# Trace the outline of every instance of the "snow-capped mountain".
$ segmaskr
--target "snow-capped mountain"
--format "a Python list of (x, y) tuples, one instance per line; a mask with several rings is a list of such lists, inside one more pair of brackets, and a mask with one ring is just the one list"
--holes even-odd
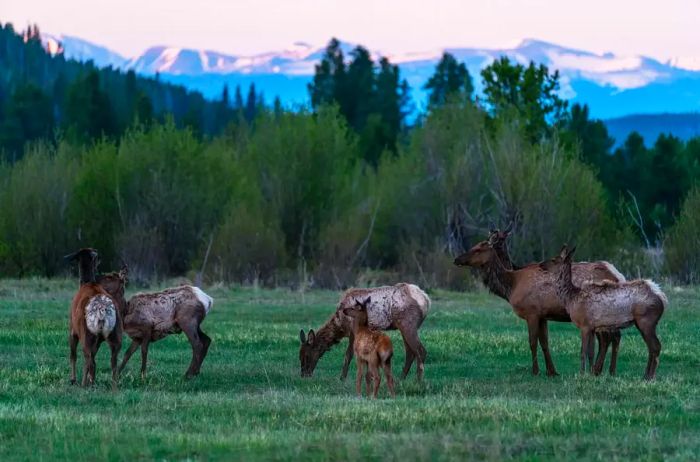
[[(498, 49), (476, 48), (450, 48), (446, 50), (465, 63), (474, 79), (477, 92), (480, 88), (480, 70), (503, 54), (524, 65), (531, 61), (544, 64), (551, 70), (558, 69), (561, 75), (561, 95), (573, 101), (588, 103), (594, 116), (604, 118), (620, 116), (635, 113), (700, 111), (700, 59), (686, 57), (662, 62), (643, 56), (619, 56), (611, 53), (599, 54), (560, 46), (542, 41), (527, 39), (513, 47)], [(305, 104), (308, 97), (306, 86), (313, 75), (315, 64), (321, 59), (324, 49), (300, 42), (283, 50), (250, 56), (230, 55), (213, 51), (161, 46), (148, 48), (142, 55), (127, 59), (103, 47), (69, 36), (49, 39), (61, 43), (67, 57), (82, 60), (92, 60), (99, 66), (112, 66), (126, 70), (131, 69), (143, 75), (159, 74), (161, 78), (200, 91), (207, 97), (219, 97), (224, 85), (246, 87), (252, 82), (270, 98), (278, 96), (288, 104)], [(420, 107), (425, 100), (423, 87), (444, 50), (398, 54), (386, 53), (373, 49), (372, 57), (386, 56), (401, 67), (402, 76), (411, 84), (414, 100)], [(343, 41), (341, 46), (345, 54), (349, 55), (354, 45)], [(57, 48), (57, 43), (47, 42), (47, 48)]]
[(124, 68), (128, 59), (113, 51), (107, 48), (73, 36), (65, 35), (58, 35), (42, 34), (42, 40), (47, 50), (52, 54), (63, 52), (66, 58), (81, 61), (93, 61), (97, 67), (105, 67)]

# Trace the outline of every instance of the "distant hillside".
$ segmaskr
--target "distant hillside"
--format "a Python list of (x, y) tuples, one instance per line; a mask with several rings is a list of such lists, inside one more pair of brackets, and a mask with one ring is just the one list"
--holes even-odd
[(655, 114), (644, 114), (632, 115), (605, 120), (604, 122), (610, 134), (616, 141), (616, 145), (621, 145), (631, 132), (635, 131), (641, 134), (644, 139), (647, 146), (652, 146), (660, 134), (671, 134), (685, 141), (694, 137), (700, 136), (700, 113), (685, 113), (673, 114), (669, 113)]

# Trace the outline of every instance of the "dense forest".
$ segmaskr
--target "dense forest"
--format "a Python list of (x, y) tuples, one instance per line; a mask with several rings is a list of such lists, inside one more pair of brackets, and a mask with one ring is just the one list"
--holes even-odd
[[(566, 242), (577, 244), (580, 259), (606, 258), (631, 276), (663, 273), (688, 283), (697, 279), (700, 245), (693, 227), (700, 214), (700, 195), (694, 184), (700, 170), (700, 139), (682, 140), (663, 134), (649, 148), (635, 132), (616, 148), (602, 121), (590, 119), (587, 106), (569, 105), (558, 96), (559, 75), (536, 63), (522, 65), (501, 57), (475, 77), (451, 55), (445, 53), (425, 86), (429, 94), (428, 111), (415, 117), (414, 103), (397, 67), (384, 58), (374, 61), (366, 48), (358, 46), (346, 57), (336, 40), (331, 40), (309, 86), (310, 108), (290, 110), (278, 102), (267, 107), (253, 85), (247, 90), (223, 88), (219, 101), (207, 101), (200, 94), (157, 80), (76, 62), (44, 52), (37, 27), (18, 33), (8, 23), (0, 29), (0, 277), (54, 276), (68, 271), (60, 257), (81, 245), (99, 248), (103, 271), (127, 261), (135, 281), (146, 283), (158, 278), (203, 272), (205, 280), (278, 285), (333, 287), (409, 279), (427, 287), (462, 288), (472, 283), (467, 274), (452, 265), (452, 257), (483, 238), (491, 225), (515, 224), (511, 252), (521, 262), (544, 259)], [(484, 92), (475, 95), (473, 78), (482, 79)]]

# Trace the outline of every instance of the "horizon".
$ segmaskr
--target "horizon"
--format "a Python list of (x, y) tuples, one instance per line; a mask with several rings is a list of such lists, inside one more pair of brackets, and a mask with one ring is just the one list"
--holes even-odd
[[(610, 5), (602, 0), (593, 0), (572, 19), (571, 8), (573, 1), (555, 2), (548, 0), (498, 0), (489, 4), (443, 0), (433, 6), (432, 16), (426, 20), (424, 4), (414, 0), (408, 2), (386, 1), (376, 5), (368, 0), (355, 1), (351, 9), (343, 2), (324, 2), (305, 0), (291, 4), (269, 0), (258, 1), (244, 0), (233, 5), (207, 0), (192, 8), (185, 4), (157, 0), (144, 4), (126, 0), (116, 10), (111, 2), (90, 2), (86, 0), (68, 0), (59, 12), (47, 10), (40, 0), (28, 0), (20, 4), (10, 4), (2, 20), (20, 30), (31, 24), (37, 24), (43, 33), (76, 37), (105, 47), (127, 58), (132, 58), (155, 46), (203, 49), (234, 55), (252, 55), (284, 49), (298, 41), (322, 48), (333, 36), (387, 54), (421, 53), (448, 48), (510, 48), (525, 39), (532, 39), (599, 54), (610, 52), (619, 55), (643, 55), (665, 62), (673, 58), (700, 59), (700, 35), (691, 19), (700, 16), (700, 3), (689, 5), (682, 0), (670, 0), (663, 5), (643, 5), (627, 0)], [(230, 18), (246, 18), (244, 25)], [(128, 22), (129, 28), (121, 26)]]

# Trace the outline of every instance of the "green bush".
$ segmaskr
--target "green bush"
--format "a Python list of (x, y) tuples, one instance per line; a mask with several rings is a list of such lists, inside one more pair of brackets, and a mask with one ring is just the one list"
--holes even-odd
[(700, 279), (700, 243), (700, 234), (698, 230), (700, 226), (700, 189), (694, 188), (689, 194), (682, 206), (678, 219), (669, 232), (664, 247), (666, 269), (670, 275), (685, 283), (697, 283)]
[(46, 144), (39, 143), (28, 146), (25, 156), (9, 170), (0, 177), (0, 274), (7, 276), (20, 276), (37, 275), (52, 276), (65, 270), (66, 266), (62, 258), (66, 251), (77, 247), (81, 235), (65, 225), (68, 220), (68, 208), (72, 194), (72, 181), (77, 169), (77, 163), (74, 159), (74, 155), (65, 145), (57, 151)]

